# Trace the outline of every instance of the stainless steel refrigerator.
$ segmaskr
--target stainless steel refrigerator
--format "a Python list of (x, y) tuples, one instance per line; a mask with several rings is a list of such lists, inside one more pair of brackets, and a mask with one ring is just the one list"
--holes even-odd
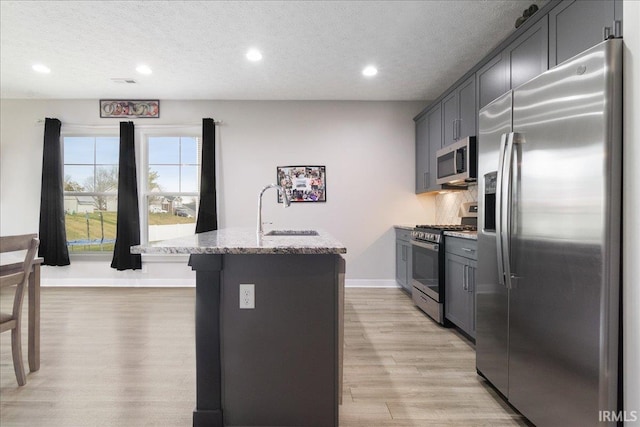
[(537, 426), (596, 426), (605, 417), (600, 411), (617, 411), (621, 229), (622, 123), (622, 40), (612, 38), (561, 64), (504, 95), (482, 109), (479, 116), (478, 160), (479, 202), (477, 285), (476, 289), (477, 327), (477, 370), (497, 388), (512, 405)]

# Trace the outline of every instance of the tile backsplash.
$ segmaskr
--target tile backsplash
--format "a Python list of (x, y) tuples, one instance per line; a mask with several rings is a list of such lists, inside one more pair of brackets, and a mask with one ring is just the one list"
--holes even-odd
[(435, 205), (436, 215), (436, 224), (461, 224), (461, 219), (458, 215), (460, 205), (465, 202), (470, 202), (477, 201), (477, 185), (472, 185), (467, 190), (457, 191), (452, 191), (436, 195)]

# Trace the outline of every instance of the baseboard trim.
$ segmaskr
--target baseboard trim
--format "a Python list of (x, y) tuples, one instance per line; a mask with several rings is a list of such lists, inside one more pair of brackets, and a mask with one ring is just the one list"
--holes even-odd
[[(104, 279), (76, 278), (41, 278), (41, 287), (195, 287), (195, 277), (188, 279), (136, 279), (126, 278), (118, 279), (114, 278)], [(345, 287), (352, 288), (401, 288), (395, 280), (383, 279), (345, 279)]]
[(57, 278), (41, 279), (41, 286), (44, 287), (195, 287), (195, 277), (192, 279), (115, 279), (111, 278), (107, 279), (91, 279), (75, 278), (71, 279), (61, 278)]
[(345, 287), (362, 288), (398, 288), (400, 287), (395, 280), (391, 279), (345, 279)]

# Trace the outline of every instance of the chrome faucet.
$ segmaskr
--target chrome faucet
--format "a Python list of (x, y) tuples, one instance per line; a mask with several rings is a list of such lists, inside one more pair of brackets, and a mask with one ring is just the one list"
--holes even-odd
[(263, 234), (262, 211), (262, 196), (267, 189), (271, 188), (277, 188), (281, 195), (282, 195), (284, 204), (284, 208), (290, 207), (290, 200), (285, 191), (284, 188), (279, 185), (275, 184), (269, 184), (263, 188), (259, 194), (258, 199), (258, 205), (257, 228), (257, 234), (260, 238)]

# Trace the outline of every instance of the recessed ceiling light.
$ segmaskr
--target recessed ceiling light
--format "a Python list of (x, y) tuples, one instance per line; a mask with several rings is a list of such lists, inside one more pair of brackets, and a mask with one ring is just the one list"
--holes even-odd
[(362, 72), (363, 75), (368, 77), (375, 76), (378, 72), (377, 68), (373, 66), (368, 66), (364, 68)]
[(260, 61), (262, 58), (262, 54), (256, 49), (250, 49), (246, 54), (246, 58), (251, 61), (253, 62)]
[(152, 73), (152, 70), (146, 65), (139, 65), (136, 69), (137, 72), (141, 74), (148, 75)]
[(44, 73), (50, 73), (51, 69), (46, 66), (42, 64), (36, 64), (32, 66), (32, 69), (37, 72)]

